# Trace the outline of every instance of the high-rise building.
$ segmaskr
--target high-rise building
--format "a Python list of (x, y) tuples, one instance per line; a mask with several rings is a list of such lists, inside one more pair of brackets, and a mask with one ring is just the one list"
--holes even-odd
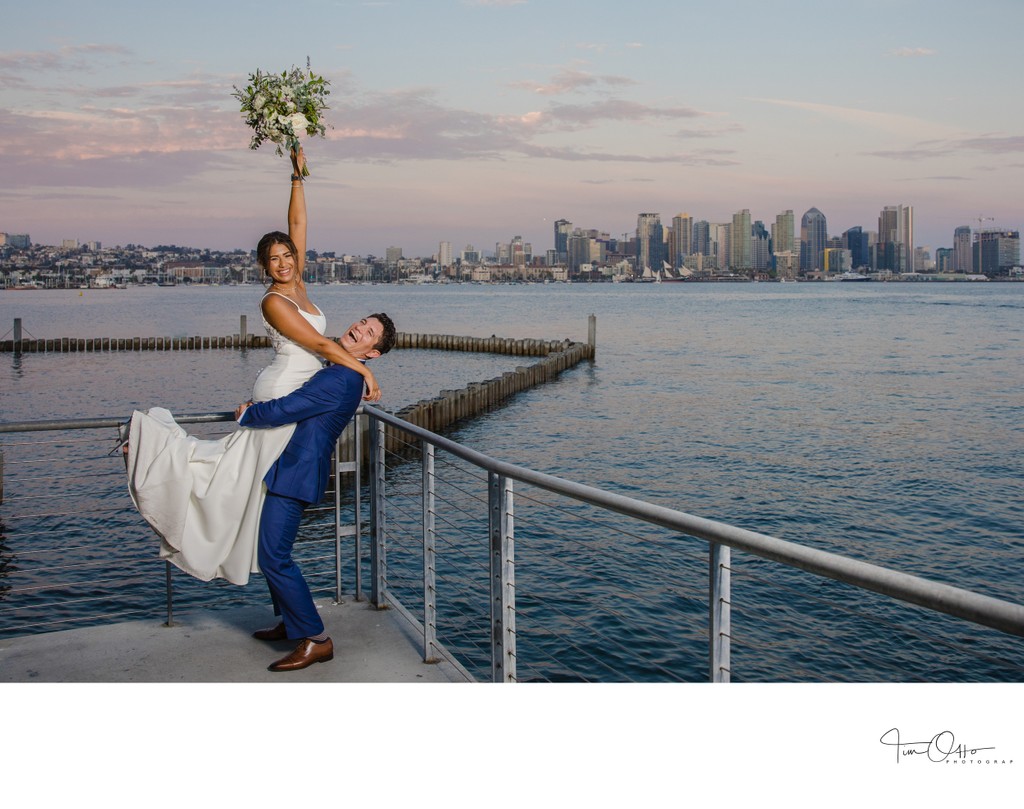
[(857, 269), (870, 267), (869, 238), (861, 226), (855, 226), (844, 232), (842, 239), (842, 246), (850, 252), (851, 267)]
[(973, 262), (976, 272), (990, 277), (1008, 275), (1011, 268), (1020, 266), (1020, 238), (1019, 231), (994, 229), (986, 229), (975, 234)]
[(733, 214), (730, 236), (729, 268), (734, 272), (747, 273), (753, 268), (751, 251), (752, 245), (751, 217), (749, 209), (744, 209)]
[(816, 208), (812, 207), (801, 218), (801, 237), (800, 254), (801, 272), (808, 272), (821, 271), (824, 267), (824, 252), (827, 240), (827, 221), (825, 215)]
[(798, 262), (798, 253), (795, 242), (795, 223), (793, 210), (787, 210), (778, 214), (771, 228), (771, 266), (779, 277), (782, 277), (779, 256), (785, 256), (785, 263), (788, 270), (793, 268), (794, 259)]
[(709, 228), (709, 247), (710, 265), (704, 265), (721, 270), (727, 269), (731, 252), (731, 223), (710, 223)]
[(672, 219), (672, 239), (671, 244), (672, 264), (677, 269), (684, 266), (686, 256), (693, 252), (692, 245), (693, 221), (688, 213), (680, 213)]
[(762, 272), (772, 267), (771, 256), (771, 239), (768, 231), (762, 221), (756, 219), (751, 228), (751, 248), (752, 268), (756, 271)]
[(521, 236), (517, 235), (512, 240), (509, 246), (509, 250), (510, 262), (514, 267), (521, 268), (525, 267), (527, 262), (526, 259), (525, 247)]
[(451, 242), (447, 241), (441, 241), (439, 245), (438, 258), (438, 265), (443, 269), (450, 268), (453, 264), (453, 255)]
[(971, 241), (971, 228), (967, 226), (960, 226), (954, 229), (954, 239), (952, 251), (952, 272), (961, 273), (969, 274), (973, 272)]
[(885, 206), (879, 216), (879, 226), (876, 247), (876, 267), (881, 270), (888, 270), (898, 273), (914, 273), (913, 212), (912, 206), (896, 205), (894, 206)]
[(693, 233), (691, 245), (691, 254), (698, 254), (706, 257), (710, 255), (709, 230), (709, 223), (705, 220), (700, 220), (693, 223)]
[(792, 210), (787, 210), (776, 215), (776, 219), (771, 231), (772, 243), (772, 249), (774, 253), (793, 252), (795, 248), (795, 218)]
[(559, 219), (554, 224), (554, 248), (558, 255), (558, 261), (564, 263), (567, 261), (568, 239), (572, 232), (572, 223), (563, 219)]
[(637, 242), (637, 274), (644, 274), (645, 270), (652, 269), (661, 270), (664, 257), (664, 234), (659, 213), (639, 213), (636, 232)]

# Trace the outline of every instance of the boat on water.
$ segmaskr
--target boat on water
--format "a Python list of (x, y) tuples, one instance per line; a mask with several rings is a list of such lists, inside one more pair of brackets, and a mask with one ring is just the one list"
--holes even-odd
[(862, 274), (850, 271), (840, 274), (837, 278), (838, 281), (848, 282), (861, 281), (871, 281), (870, 277)]

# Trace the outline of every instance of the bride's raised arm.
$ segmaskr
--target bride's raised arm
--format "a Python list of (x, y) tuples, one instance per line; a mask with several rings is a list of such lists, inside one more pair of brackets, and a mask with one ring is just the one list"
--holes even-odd
[(301, 279), (305, 261), (307, 241), (307, 218), (302, 169), (305, 163), (304, 153), (300, 145), (298, 151), (291, 151), (292, 174), (291, 179), (291, 191), (288, 209), (288, 234), (296, 248), (296, 269)]

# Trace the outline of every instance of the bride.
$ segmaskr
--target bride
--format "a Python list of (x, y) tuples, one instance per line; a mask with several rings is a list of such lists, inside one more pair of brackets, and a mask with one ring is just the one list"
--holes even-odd
[[(240, 429), (219, 440), (201, 440), (187, 434), (162, 407), (132, 413), (125, 453), (131, 497), (140, 513), (161, 538), (160, 555), (184, 571), (204, 581), (220, 577), (236, 584), (246, 584), (251, 572), (257, 572), (257, 542), (259, 518), (265, 494), (263, 477), (288, 443), (295, 425), (260, 430)], [(304, 156), (301, 149), (292, 153), (292, 179), (288, 213), (288, 234), (276, 231), (264, 235), (257, 248), (257, 259), (271, 283), (260, 304), (264, 322), (275, 353), (272, 362), (258, 374), (251, 396), (256, 402), (279, 398), (298, 388), (328, 361), (350, 367), (363, 375), (368, 391), (364, 399), (377, 402), (381, 395), (373, 374), (338, 343), (326, 336), (326, 318), (309, 297), (302, 279), (306, 247), (306, 209), (302, 178)], [(376, 317), (391, 325), (386, 315)]]

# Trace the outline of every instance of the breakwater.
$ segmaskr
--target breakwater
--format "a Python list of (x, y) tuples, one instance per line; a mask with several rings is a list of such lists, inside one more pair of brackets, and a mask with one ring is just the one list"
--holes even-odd
[[(440, 391), (438, 395), (403, 407), (394, 414), (412, 424), (434, 432), (440, 432), (457, 422), (487, 411), (520, 392), (542, 385), (583, 361), (594, 359), (596, 350), (596, 316), (590, 315), (588, 321), (588, 338), (586, 342), (527, 338), (486, 337), (400, 332), (396, 335), (395, 349), (476, 352), (536, 359), (533, 363), (520, 365), (491, 379), (470, 383), (464, 388)], [(15, 320), (12, 339), (0, 341), (0, 351), (14, 353), (118, 352), (129, 351), (179, 351), (270, 348), (269, 336), (248, 333), (246, 316), (242, 315), (237, 333), (225, 336), (103, 338), (24, 338), (20, 319)], [(386, 449), (399, 452), (404, 440), (389, 427), (386, 434)], [(350, 430), (346, 442), (353, 441)]]
[[(271, 348), (270, 336), (248, 333), (246, 316), (242, 314), (238, 333), (220, 336), (185, 336), (102, 338), (98, 337), (82, 338), (70, 337), (48, 338), (24, 337), (21, 319), (15, 319), (12, 331), (13, 339), (0, 340), (0, 352), (17, 353), (48, 353), (138, 351), (171, 351), (264, 348)], [(545, 356), (566, 351), (570, 345), (590, 346), (590, 359), (593, 355), (595, 317), (591, 314), (588, 344), (577, 344), (567, 340), (553, 341), (526, 338), (476, 337), (439, 334), (397, 333), (395, 349), (425, 349), (493, 353), (517, 356)]]

